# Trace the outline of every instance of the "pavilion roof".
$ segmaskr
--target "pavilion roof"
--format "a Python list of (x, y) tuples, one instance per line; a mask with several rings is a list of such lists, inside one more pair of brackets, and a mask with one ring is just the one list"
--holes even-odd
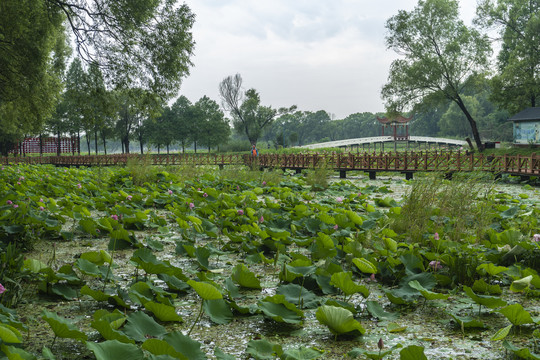
[(381, 118), (377, 116), (377, 120), (381, 123), (383, 124), (396, 123), (408, 123), (413, 117), (413, 115), (412, 115), (408, 118), (406, 118), (401, 115), (397, 115), (396, 117), (389, 119), (386, 117)]

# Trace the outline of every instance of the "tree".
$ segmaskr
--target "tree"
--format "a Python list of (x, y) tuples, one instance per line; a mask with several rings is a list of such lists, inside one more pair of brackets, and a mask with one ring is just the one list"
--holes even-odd
[(66, 40), (68, 32), (72, 33), (80, 57), (87, 63), (96, 62), (103, 71), (106, 83), (111, 88), (137, 87), (154, 93), (163, 98), (170, 98), (176, 93), (182, 79), (189, 71), (194, 43), (191, 32), (194, 16), (186, 5), (178, 4), (177, 0), (12, 0), (2, 0), (0, 7), (0, 109), (0, 139), (3, 133), (18, 135), (40, 132), (46, 119), (53, 113), (56, 101), (62, 89), (61, 81), (69, 48)]
[(47, 0), (2, 0), (0, 8), (0, 143), (4, 140), (12, 141), (21, 138), (26, 134), (36, 134), (40, 133), (45, 122), (54, 112), (55, 106), (62, 89), (62, 77), (65, 70), (65, 64), (70, 50), (67, 44), (63, 23), (64, 17), (60, 12), (50, 11)]
[(252, 144), (256, 144), (264, 129), (273, 122), (276, 116), (294, 111), (296, 107), (275, 109), (261, 105), (260, 96), (256, 90), (252, 88), (242, 93), (242, 79), (239, 73), (234, 76), (229, 76), (220, 83), (219, 90), (225, 110), (231, 114), (234, 128), (238, 133), (245, 135)]
[(525, 108), (538, 106), (540, 99), (540, 42), (538, 34), (540, 33), (540, 0), (481, 0), (477, 8), (477, 17), (474, 22), (488, 28), (498, 30), (502, 41), (502, 46), (497, 58), (498, 62), (498, 73), (492, 79), (492, 99), (511, 113), (517, 113)]
[(65, 112), (68, 123), (68, 128), (71, 136), (76, 136), (79, 144), (77, 151), (80, 155), (80, 144), (81, 132), (84, 128), (87, 132), (87, 142), (89, 148), (88, 137), (89, 129), (91, 129), (91, 121), (90, 108), (88, 102), (88, 93), (87, 82), (88, 84), (87, 73), (83, 70), (81, 60), (76, 57), (70, 65), (66, 78), (66, 88), (63, 99), (66, 104), (66, 108)]
[(184, 96), (180, 96), (171, 107), (174, 139), (177, 141), (179, 141), (182, 147), (182, 152), (185, 153), (185, 147), (191, 143), (191, 124), (193, 121), (194, 116), (195, 118), (194, 109), (192, 103)]
[(388, 82), (384, 86), (381, 93), (389, 112), (400, 112), (428, 98), (433, 99), (430, 95), (436, 94), (439, 98), (445, 98), (454, 102), (464, 114), (470, 126), (476, 145), (480, 151), (483, 147), (476, 122), (462, 98), (465, 87), (474, 85), (475, 81), (470, 81), (486, 69), (491, 51), (490, 44), (486, 36), (482, 36), (479, 32), (466, 26), (458, 17), (458, 2), (454, 0), (420, 0), (414, 10), (410, 12), (401, 10), (387, 21), (386, 26), (389, 33), (386, 38), (387, 47), (394, 50), (403, 57), (392, 62)]
[(216, 147), (227, 142), (231, 133), (229, 124), (223, 113), (220, 109), (217, 103), (206, 96), (204, 96), (194, 104), (197, 114), (198, 121), (193, 125), (199, 129), (199, 143), (208, 148), (209, 152), (212, 147)]

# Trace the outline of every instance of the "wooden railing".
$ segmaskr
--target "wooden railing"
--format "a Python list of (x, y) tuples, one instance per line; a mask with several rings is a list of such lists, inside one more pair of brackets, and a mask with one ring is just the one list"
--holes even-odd
[(495, 173), (504, 173), (529, 176), (540, 176), (540, 157), (535, 154), (528, 156), (517, 155), (513, 156), (506, 155), (496, 156), (473, 153), (451, 152), (434, 152), (404, 152), (328, 154), (307, 153), (299, 154), (263, 154), (256, 158), (252, 158), (249, 154), (234, 154), (230, 155), (212, 154), (172, 154), (168, 155), (160, 154), (145, 155), (125, 154), (73, 156), (15, 157), (4, 157), (0, 159), (3, 164), (16, 163), (43, 164), (51, 164), (59, 166), (101, 166), (124, 165), (131, 161), (147, 163), (153, 165), (212, 165), (221, 167), (227, 165), (249, 165), (264, 168), (270, 168), (293, 169), (298, 170), (324, 167), (340, 171), (367, 171), (371, 172), (390, 171), (405, 172), (430, 171), (449, 172), (472, 171), (487, 171)]

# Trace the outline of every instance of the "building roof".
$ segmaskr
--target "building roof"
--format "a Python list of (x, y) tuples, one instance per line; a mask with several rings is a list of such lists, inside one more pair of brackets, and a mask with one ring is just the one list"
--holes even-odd
[(406, 123), (410, 121), (413, 117), (412, 115), (408, 118), (403, 117), (402, 115), (399, 115), (394, 118), (390, 119), (389, 119), (385, 117), (381, 118), (377, 116), (377, 120), (381, 123), (383, 124), (394, 123)]
[(509, 118), (509, 121), (523, 121), (540, 120), (540, 107), (530, 107), (532, 108), (528, 108)]

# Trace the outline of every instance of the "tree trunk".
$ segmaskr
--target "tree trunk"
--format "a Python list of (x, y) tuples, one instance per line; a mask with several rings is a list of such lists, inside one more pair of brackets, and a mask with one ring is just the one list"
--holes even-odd
[(87, 135), (89, 134), (86, 134), (86, 138), (88, 153), (89, 157), (91, 154), (90, 144), (91, 140), (89, 136)]
[(57, 136), (57, 156), (60, 156), (61, 154), (61, 144), (60, 146), (61, 134), (59, 130), (58, 129)]
[(98, 133), (97, 129), (95, 129), (94, 134), (95, 151), (95, 154), (98, 155)]
[(462, 100), (458, 95), (456, 100), (455, 100), (458, 105), (462, 111), (465, 115), (471, 127), (472, 132), (478, 151), (482, 152), (484, 150), (484, 146), (482, 143), (476, 122), (471, 115)]

